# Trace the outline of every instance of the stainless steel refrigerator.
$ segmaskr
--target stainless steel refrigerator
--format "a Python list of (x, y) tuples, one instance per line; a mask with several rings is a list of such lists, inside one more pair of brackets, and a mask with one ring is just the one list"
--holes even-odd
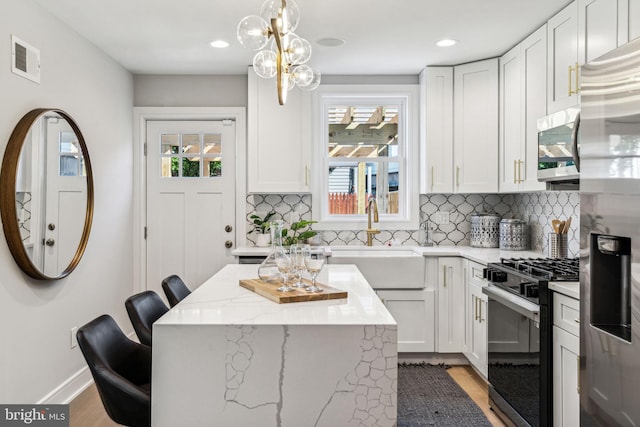
[(580, 353), (579, 366), (580, 426), (640, 426), (640, 40), (636, 40), (583, 66), (581, 76), (580, 165), (580, 326)]

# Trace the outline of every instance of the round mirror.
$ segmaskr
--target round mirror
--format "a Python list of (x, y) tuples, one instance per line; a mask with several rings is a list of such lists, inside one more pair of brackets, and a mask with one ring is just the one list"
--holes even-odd
[(93, 216), (93, 183), (91, 165), (85, 141), (79, 128), (70, 116), (63, 111), (55, 109), (35, 109), (26, 114), (17, 124), (7, 144), (0, 173), (0, 211), (5, 236), (10, 250), (17, 263), (26, 274), (36, 279), (45, 280), (60, 279), (70, 274), (80, 261), (87, 244)]

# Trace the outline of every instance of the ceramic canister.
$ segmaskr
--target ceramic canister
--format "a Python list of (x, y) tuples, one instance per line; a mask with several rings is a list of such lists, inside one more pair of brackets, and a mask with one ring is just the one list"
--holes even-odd
[(477, 213), (472, 215), (471, 216), (471, 231), (470, 246), (474, 247), (495, 248), (499, 247), (499, 228), (500, 216), (495, 214), (483, 213)]
[(516, 219), (503, 219), (500, 223), (500, 249), (507, 250), (526, 250), (528, 247), (528, 225), (524, 220)]

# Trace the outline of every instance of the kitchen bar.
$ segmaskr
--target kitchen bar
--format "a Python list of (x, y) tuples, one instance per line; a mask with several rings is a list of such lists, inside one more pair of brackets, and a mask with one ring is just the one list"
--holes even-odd
[(333, 426), (355, 424), (390, 426), (397, 424), (397, 324), (354, 265), (326, 265), (317, 281), (348, 292), (348, 299), (282, 304), (277, 304), (239, 286), (239, 280), (257, 278), (257, 265), (227, 265), (153, 325), (152, 402), (152, 425), (157, 426), (198, 425), (304, 425)]

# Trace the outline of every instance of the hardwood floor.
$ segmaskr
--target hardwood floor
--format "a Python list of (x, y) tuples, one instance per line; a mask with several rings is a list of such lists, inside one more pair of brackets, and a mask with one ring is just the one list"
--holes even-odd
[(489, 407), (488, 400), (488, 384), (469, 366), (467, 365), (451, 366), (447, 371), (450, 375), (482, 410), (489, 421), (495, 427), (502, 427), (506, 426)]
[[(95, 385), (92, 385), (71, 402), (70, 407), (70, 427), (111, 427), (119, 425), (111, 420), (106, 413), (98, 395)], [(470, 366), (453, 366), (447, 370), (451, 376), (467, 393), (471, 398), (483, 411), (493, 426), (500, 427), (505, 426), (489, 408), (488, 403), (487, 385)]]

